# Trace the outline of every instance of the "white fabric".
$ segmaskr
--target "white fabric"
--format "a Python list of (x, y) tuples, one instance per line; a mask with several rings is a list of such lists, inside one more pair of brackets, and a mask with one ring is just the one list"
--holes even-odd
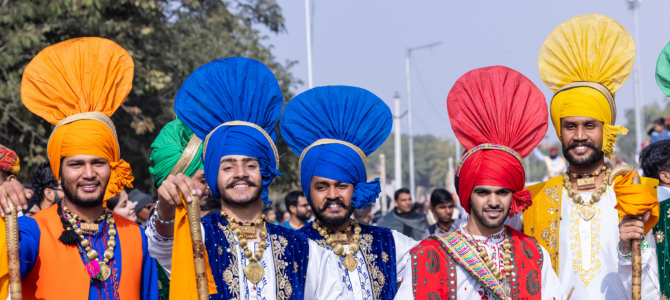
[[(309, 258), (307, 268), (305, 290), (305, 299), (326, 299), (331, 300), (342, 299), (342, 285), (337, 277), (327, 276), (337, 272), (334, 258), (312, 241), (309, 241)], [(233, 235), (235, 237), (238, 262), (238, 271), (240, 275), (240, 298), (246, 300), (276, 300), (277, 285), (272, 247), (269, 236), (266, 241), (268, 246), (263, 253), (263, 256), (259, 262), (265, 268), (265, 276), (255, 285), (244, 276), (243, 270), (249, 262), (244, 255), (242, 249), (238, 243), (237, 236)], [(161, 237), (155, 230), (153, 226), (147, 226), (146, 230), (149, 252), (166, 271), (169, 276), (171, 265), (173, 239)], [(258, 242), (248, 242), (249, 249), (257, 250)], [(201, 232), (205, 241), (205, 228), (201, 225)], [(211, 274), (215, 276), (224, 276), (221, 274)]]
[[(563, 285), (567, 294), (571, 288), (575, 288), (571, 299), (597, 299), (610, 300), (631, 299), (632, 292), (631, 288), (632, 268), (629, 259), (619, 259), (617, 248), (620, 240), (618, 212), (614, 207), (616, 203), (616, 198), (612, 187), (608, 187), (607, 191), (595, 205), (596, 213), (591, 220), (586, 221), (579, 216), (579, 210), (565, 190), (562, 188), (561, 217), (559, 232), (559, 280)], [(651, 230), (645, 238), (651, 247), (642, 251), (642, 299), (660, 299), (656, 245)], [(521, 229), (523, 222), (520, 214), (505, 222), (514, 228)], [(592, 193), (581, 193), (584, 200), (589, 201)], [(659, 198), (662, 190), (659, 186)]]
[[(485, 300), (496, 299), (496, 297), (488, 292), (478, 281), (459, 265), (456, 266), (457, 286), (457, 298), (470, 300), (479, 299)], [(551, 266), (551, 261), (548, 252), (542, 247), (544, 259), (541, 272), (541, 294), (543, 300), (560, 300), (564, 299), (563, 288)], [(493, 235), (487, 237), (481, 236), (471, 236), (476, 240), (478, 245), (483, 245), (496, 267), (500, 269), (502, 274), (504, 264), (502, 251), (504, 242), (504, 234), (502, 230)], [(395, 299), (400, 300), (404, 300), (413, 299), (413, 294), (411, 280), (407, 283), (401, 285)], [(411, 268), (406, 268), (403, 275), (404, 278), (411, 278), (412, 274)], [(464, 223), (461, 226), (461, 230), (468, 224)]]
[[(552, 159), (551, 157), (542, 153), (539, 149), (535, 148), (533, 152), (536, 158), (541, 161), (548, 165), (549, 170), (547, 170), (547, 174), (543, 180), (547, 180), (563, 173), (567, 170), (567, 165), (565, 159), (559, 156)], [(551, 163), (547, 163), (547, 159), (549, 159)]]
[[(362, 250), (365, 245), (363, 241), (359, 250), (353, 256), (358, 262), (357, 270), (350, 272), (343, 264), (344, 257), (340, 255), (332, 261), (336, 262), (339, 272), (330, 274), (330, 277), (340, 281), (344, 286), (344, 294), (342, 299), (369, 300), (374, 300), (372, 288), (371, 276), (370, 276)], [(405, 269), (411, 269), (409, 266), (410, 261), (409, 250), (416, 246), (419, 242), (392, 229), (392, 235), (394, 239), (396, 252), (396, 261), (391, 263), (396, 263), (396, 279), (385, 279), (387, 280), (395, 280), (400, 283), (403, 279), (402, 274)], [(337, 256), (332, 252), (332, 248), (328, 246), (328, 252), (333, 256)], [(348, 245), (344, 245), (345, 252), (350, 253)], [(383, 253), (374, 253), (380, 257)], [(332, 276), (336, 274), (340, 276)]]
[(670, 199), (670, 187), (658, 186), (657, 193), (657, 197), (660, 203), (661, 202)]

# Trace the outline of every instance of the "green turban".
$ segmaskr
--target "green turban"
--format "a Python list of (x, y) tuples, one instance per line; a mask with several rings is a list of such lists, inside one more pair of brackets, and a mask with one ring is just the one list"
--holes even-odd
[(666, 96), (670, 97), (670, 42), (664, 48), (661, 53), (658, 59), (656, 69), (656, 79), (657, 83)]
[[(192, 138), (197, 139), (192, 132), (181, 120), (177, 119), (165, 125), (151, 146), (152, 150), (150, 158), (153, 164), (149, 169), (154, 181), (155, 186), (159, 187), (165, 178), (170, 174), (177, 164)], [(204, 168), (202, 158), (202, 153), (203, 147), (201, 141), (197, 140), (199, 146), (195, 152), (190, 152), (192, 157), (187, 157), (183, 158), (191, 162), (182, 173), (192, 178), (196, 171)]]

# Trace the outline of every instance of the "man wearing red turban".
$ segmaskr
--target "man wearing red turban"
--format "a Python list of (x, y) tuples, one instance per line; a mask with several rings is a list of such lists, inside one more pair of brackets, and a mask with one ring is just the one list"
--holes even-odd
[(546, 134), (548, 121), (547, 108), (543, 95), (531, 81), (518, 72), (502, 66), (495, 66), (473, 70), (462, 76), (451, 89), (447, 101), (447, 105), (452, 128), (460, 143), (467, 149), (456, 168), (456, 182), (461, 205), (470, 215), (469, 220), (452, 233), (429, 237), (411, 251), (412, 268), (407, 268), (403, 277), (413, 281), (401, 285), (397, 299), (535, 299), (564, 299), (561, 285), (551, 267), (547, 251), (538, 244), (536, 240), (504, 224), (507, 217), (516, 215), (532, 203), (530, 191), (524, 190), (525, 172), (522, 159), (529, 155)]

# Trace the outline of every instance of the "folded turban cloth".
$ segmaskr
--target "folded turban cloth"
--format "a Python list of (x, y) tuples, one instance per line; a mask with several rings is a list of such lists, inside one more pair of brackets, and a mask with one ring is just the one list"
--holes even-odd
[(16, 152), (8, 148), (7, 148), (0, 144), (0, 171), (17, 175), (20, 169), (20, 162)]
[(524, 189), (525, 175), (522, 159), (528, 156), (544, 137), (548, 126), (547, 106), (543, 93), (527, 78), (517, 71), (501, 66), (493, 66), (470, 71), (457, 80), (449, 93), (447, 100), (448, 112), (452, 128), (459, 142), (467, 149), (457, 167), (456, 174), (458, 178), (458, 192), (462, 206), (469, 214), (470, 210), (470, 196), (475, 185), (488, 185), (506, 188), (514, 192), (509, 217), (513, 216), (532, 204), (531, 193)]
[(382, 100), (370, 92), (360, 88), (344, 86), (329, 86), (310, 89), (297, 96), (286, 105), (280, 125), (283, 137), (295, 154), (300, 155), (300, 175), (302, 188), (308, 199), (312, 177), (317, 176), (354, 185), (354, 192), (351, 202), (354, 207), (361, 209), (374, 202), (381, 191), (379, 177), (368, 183), (365, 165), (366, 157), (376, 150), (388, 137), (392, 129), (393, 119), (390, 109)]
[(121, 192), (124, 186), (132, 187), (132, 172), (129, 164), (120, 158), (120, 150), (115, 128), (109, 117), (123, 104), (132, 87), (134, 64), (130, 55), (121, 47), (112, 41), (101, 38), (76, 38), (53, 45), (42, 50), (28, 65), (24, 71), (21, 89), (22, 101), (29, 110), (56, 126), (49, 139), (48, 148), (49, 159), (55, 178), (59, 180), (61, 158), (76, 155), (90, 155), (107, 159), (111, 167), (111, 174), (104, 197), (105, 201)]
[[(268, 197), (268, 188), (274, 178), (278, 175), (279, 158), (275, 144), (277, 136), (275, 126), (280, 116), (284, 100), (276, 78), (266, 66), (252, 59), (233, 57), (210, 62), (194, 71), (182, 85), (175, 99), (175, 110), (179, 119), (191, 129), (199, 139), (203, 141), (202, 154), (206, 180), (213, 195), (220, 198), (217, 186), (217, 179), (221, 158), (228, 155), (242, 155), (257, 158), (263, 180), (262, 197), (264, 203), (271, 203)], [(197, 295), (191, 292), (196, 288), (193, 261), (185, 261), (184, 257), (193, 257), (189, 227), (185, 213), (177, 211), (175, 222), (175, 230), (170, 291), (170, 299), (197, 299)], [(208, 262), (206, 271), (209, 293), (216, 294), (216, 288)]]
[(658, 85), (667, 97), (670, 97), (670, 42), (664, 48), (659, 56), (657, 61), (656, 72), (656, 80)]
[(246, 58), (232, 57), (211, 62), (194, 71), (181, 86), (175, 100), (175, 110), (179, 118), (204, 142), (203, 151), (203, 160), (206, 180), (211, 189), (213, 196), (220, 197), (217, 187), (217, 179), (221, 158), (228, 155), (243, 155), (258, 159), (263, 181), (263, 189), (262, 198), (265, 203), (271, 203), (268, 197), (268, 187), (278, 174), (279, 159), (275, 144), (277, 136), (275, 126), (281, 114), (283, 103), (283, 96), (276, 79), (270, 70), (260, 62)]
[[(159, 187), (167, 176), (173, 173), (175, 168), (184, 169), (174, 173), (177, 174), (182, 173), (189, 177), (193, 177), (196, 171), (204, 169), (202, 158), (202, 143), (181, 120), (177, 119), (165, 125), (151, 146), (152, 150), (150, 158), (153, 164), (149, 170), (154, 179), (155, 186)], [(192, 148), (188, 147), (190, 142)], [(183, 166), (176, 166), (183, 163)], [(196, 140), (191, 142), (192, 138)]]
[(612, 19), (602, 15), (594, 14), (575, 17), (561, 24), (547, 37), (540, 51), (538, 62), (542, 81), (555, 93), (551, 105), (551, 119), (560, 140), (560, 120), (565, 117), (576, 116), (591, 117), (604, 123), (603, 141), (602, 150), (610, 159), (613, 155), (613, 148), (619, 134), (627, 134), (628, 130), (621, 126), (614, 126), (616, 119), (616, 107), (613, 94), (627, 81), (634, 63), (635, 47), (633, 39), (623, 26)]

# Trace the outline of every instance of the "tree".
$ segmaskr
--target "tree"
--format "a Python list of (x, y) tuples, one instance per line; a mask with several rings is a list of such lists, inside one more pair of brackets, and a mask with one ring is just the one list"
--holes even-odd
[[(174, 98), (181, 84), (197, 67), (216, 59), (233, 56), (247, 57), (261, 61), (274, 72), (287, 102), (293, 96), (289, 89), (299, 83), (288, 71), (294, 63), (289, 61), (281, 64), (272, 56), (271, 47), (262, 44), (264, 38), (254, 26), (264, 26), (276, 34), (285, 30), (280, 8), (274, 0), (140, 0), (5, 0), (0, 2), (0, 103), (1, 115), (0, 143), (16, 150), (22, 160), (22, 172), (18, 175), (22, 182), (28, 183), (37, 165), (46, 160), (46, 145), (53, 126), (30, 112), (21, 103), (20, 90), (23, 69), (38, 52), (47, 46), (75, 37), (96, 36), (111, 39), (127, 50), (134, 59), (135, 71), (132, 90), (125, 104), (112, 117), (118, 132), (122, 157), (131, 164), (135, 178), (134, 186), (151, 192), (152, 180), (148, 171), (150, 146), (162, 126), (175, 118), (173, 108)], [(274, 189), (286, 190), (296, 181), (297, 158), (280, 139), (278, 146), (282, 161), (284, 176), (275, 180)]]

